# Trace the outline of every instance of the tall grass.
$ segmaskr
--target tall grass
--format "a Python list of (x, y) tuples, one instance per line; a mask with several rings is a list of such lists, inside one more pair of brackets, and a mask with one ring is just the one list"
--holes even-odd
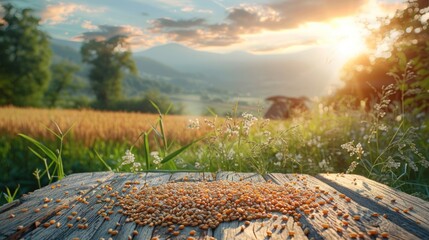
[[(429, 198), (428, 144), (429, 140), (428, 118), (424, 114), (414, 115), (408, 114), (402, 106), (387, 101), (391, 88), (387, 88), (376, 102), (365, 104), (372, 106), (368, 112), (363, 104), (361, 109), (356, 109), (346, 104), (334, 106), (326, 105), (322, 102), (314, 102), (310, 112), (296, 114), (292, 119), (277, 121), (270, 121), (261, 118), (260, 113), (241, 113), (235, 106), (231, 116), (226, 118), (213, 117), (208, 118), (191, 116), (171, 116), (163, 114), (146, 114), (103, 112), (84, 110), (59, 110), (25, 109), (9, 107), (0, 108), (0, 163), (4, 168), (0, 178), (3, 189), (21, 184), (21, 193), (39, 187), (31, 174), (36, 168), (43, 169), (43, 165), (28, 149), (29, 144), (16, 134), (23, 133), (41, 142), (54, 150), (58, 144), (45, 127), (55, 121), (62, 128), (75, 124), (63, 141), (62, 158), (66, 175), (74, 172), (97, 171), (113, 169), (131, 171), (123, 163), (128, 159), (141, 164), (142, 168), (135, 170), (162, 169), (171, 170), (172, 168), (181, 170), (214, 171), (224, 170), (265, 173), (274, 172), (316, 174), (322, 172), (355, 172), (410, 193), (418, 193), (420, 197)], [(190, 144), (197, 139), (203, 139), (195, 144)], [(181, 149), (180, 154), (172, 154)], [(46, 178), (41, 184), (47, 183)]]

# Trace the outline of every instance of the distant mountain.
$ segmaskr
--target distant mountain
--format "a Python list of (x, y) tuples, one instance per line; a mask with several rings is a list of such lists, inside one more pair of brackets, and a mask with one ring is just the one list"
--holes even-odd
[[(223, 93), (227, 95), (241, 96), (266, 97), (271, 95), (304, 96), (319, 96), (326, 93), (328, 84), (336, 81), (337, 73), (333, 72), (330, 59), (332, 54), (326, 49), (320, 48), (315, 48), (295, 53), (285, 54), (257, 55), (241, 51), (222, 54), (194, 50), (179, 44), (167, 44), (154, 47), (144, 51), (132, 53), (134, 58), (142, 79), (153, 81), (162, 81), (161, 85), (169, 84), (173, 85), (175, 89), (180, 88), (189, 93), (208, 93), (212, 92)], [(81, 64), (79, 49), (82, 43), (56, 39), (52, 39), (52, 48), (55, 54), (54, 59), (66, 59)], [(146, 85), (135, 82), (127, 85), (136, 87)], [(138, 87), (131, 92), (140, 91)]]
[[(166, 93), (178, 92), (191, 93), (198, 93), (203, 92), (212, 87), (209, 82), (200, 80), (199, 75), (194, 73), (192, 74), (179, 71), (167, 65), (147, 57), (141, 56), (133, 56), (140, 76), (137, 77), (129, 75), (125, 76), (124, 83), (124, 92), (128, 97), (139, 96), (143, 92), (149, 89), (154, 88)], [(77, 74), (78, 76), (86, 81), (87, 91), (90, 92), (88, 78), (88, 72), (89, 66), (82, 63), (80, 51), (81, 44), (75, 42), (55, 39), (51, 39), (51, 48), (53, 52), (53, 62), (59, 62), (63, 60), (67, 60), (79, 65), (81, 70)]]
[(62, 60), (67, 60), (73, 62), (77, 64), (81, 64), (81, 56), (79, 51), (69, 46), (60, 44), (60, 43), (55, 42), (51, 42), (51, 48), (53, 52), (54, 62), (56, 62)]
[[(332, 67), (328, 61), (330, 54), (328, 50), (321, 48), (316, 48), (301, 52), (288, 54), (266, 55), (257, 55), (244, 52), (234, 52), (226, 54), (220, 54), (194, 50), (179, 44), (168, 44), (151, 48), (145, 51), (135, 53), (134, 56), (145, 56), (167, 65), (182, 72), (190, 73), (198, 75), (200, 80), (209, 82), (214, 87), (231, 90), (242, 95), (248, 94), (259, 97), (265, 97), (271, 95), (278, 95), (299, 96), (303, 95), (310, 96), (321, 96), (328, 82), (332, 82), (335, 78), (335, 73), (331, 71)], [(315, 58), (319, 64), (313, 65)]]
[(57, 39), (53, 38), (51, 39), (50, 40), (51, 44), (59, 45), (61, 46), (65, 46), (71, 48), (75, 50), (80, 51), (80, 50), (82, 43), (82, 42), (71, 41), (69, 40)]

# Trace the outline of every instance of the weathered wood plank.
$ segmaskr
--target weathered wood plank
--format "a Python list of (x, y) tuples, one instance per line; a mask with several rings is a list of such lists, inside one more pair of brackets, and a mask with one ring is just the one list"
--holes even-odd
[[(179, 231), (180, 233), (177, 237), (168, 232), (168, 228), (159, 226), (156, 226), (153, 233), (152, 237), (157, 237), (160, 239), (187, 239), (190, 235), (190, 231), (194, 230), (196, 232), (193, 237), (196, 239), (205, 239), (210, 234), (209, 231), (200, 229), (198, 226), (196, 227), (187, 226), (182, 230)], [(173, 174), (170, 179), (170, 182), (196, 182), (209, 181), (213, 181), (211, 173), (207, 173), (189, 172), (187, 173), (183, 172), (179, 172)], [(176, 225), (176, 231), (178, 231), (178, 224)]]
[[(92, 173), (74, 174), (67, 177), (62, 180), (37, 190), (33, 193), (28, 194), (20, 198), (18, 204), (0, 214), (0, 239), (14, 239), (18, 238), (24, 234), (35, 229), (35, 223), (38, 222), (42, 223), (54, 216), (64, 208), (76, 202), (76, 198), (79, 196), (87, 193), (107, 179), (113, 176), (113, 173), (105, 172), (101, 172), (99, 173)], [(22, 226), (21, 230), (17, 231), (18, 226)], [(13, 214), (15, 217), (11, 218), (9, 217)]]
[[(133, 222), (131, 222), (124, 225), (128, 228), (123, 232), (135, 231), (134, 230), (138, 232), (137, 236), (133, 236), (133, 239), (142, 240), (144, 240), (151, 239), (153, 234), (154, 227), (153, 227), (146, 225), (142, 226), (137, 224)], [(141, 180), (141, 182), (143, 183), (143, 187), (145, 183), (149, 186), (156, 186), (167, 183), (169, 181), (171, 177), (171, 173), (154, 173), (150, 172), (152, 173), (147, 173)]]
[[(359, 205), (354, 196), (347, 195), (339, 190), (332, 187), (311, 176), (290, 174), (268, 174), (275, 182), (292, 184), (299, 188), (312, 190), (321, 195), (316, 198), (316, 203), (319, 203), (314, 212), (307, 215), (303, 214), (301, 220), (304, 226), (310, 228), (310, 233), (309, 237), (328, 239), (349, 239), (351, 234), (362, 234), (362, 237), (369, 238), (369, 231), (375, 230), (379, 233), (375, 237), (380, 237), (381, 232), (387, 232), (389, 235), (389, 239), (419, 239), (424, 237), (405, 230), (396, 224), (380, 216), (376, 217), (372, 216), (373, 211), (363, 206)], [(360, 220), (354, 220), (352, 216), (359, 215)], [(328, 224), (329, 228), (325, 229), (322, 224)], [(344, 226), (342, 221), (347, 221), (348, 225)], [(323, 209), (328, 210), (327, 214), (323, 214)], [(338, 211), (344, 213), (338, 217)], [(343, 216), (349, 214), (348, 220)], [(313, 214), (314, 218), (312, 219), (308, 216)], [(336, 228), (341, 229), (339, 233)], [(346, 198), (350, 198), (349, 202)]]
[(5, 205), (0, 206), (0, 214), (20, 204), (20, 200), (18, 199), (15, 200), (9, 203), (3, 204)]
[[(95, 188), (83, 195), (67, 209), (64, 209), (60, 215), (51, 216), (41, 223), (42, 225), (23, 237), (34, 239), (72, 239), (76, 237), (82, 239), (89, 239), (99, 227), (103, 223), (104, 219), (96, 213), (104, 206), (112, 203), (105, 201), (110, 193), (106, 187), (107, 186), (112, 186), (125, 180), (129, 174), (116, 174)], [(52, 220), (61, 223), (61, 227), (51, 226), (47, 229), (41, 226), (46, 222), (51, 221)], [(68, 227), (67, 224), (72, 224), (72, 227)]]
[[(92, 212), (89, 216), (93, 216), (95, 215), (94, 219), (101, 220), (99, 226), (93, 226), (95, 230), (89, 230), (87, 235), (80, 235), (80, 239), (110, 239), (113, 235), (109, 233), (110, 230), (117, 231), (115, 236), (120, 235), (123, 237), (117, 239), (127, 239), (127, 235), (131, 235), (129, 228), (128, 223), (125, 223), (126, 217), (117, 211), (122, 208), (115, 205), (117, 200), (115, 194), (126, 195), (136, 183), (143, 184), (142, 177), (144, 178), (146, 174), (136, 174), (132, 173), (124, 175), (122, 179), (117, 179), (117, 182), (112, 182), (111, 185), (112, 190), (108, 192), (102, 198), (111, 198), (111, 203), (109, 204), (110, 208), (103, 208), (107, 211), (112, 211), (112, 214), (109, 214), (109, 220), (107, 220), (101, 216), (96, 214), (96, 212)], [(125, 185), (131, 186), (124, 189)], [(124, 232), (124, 228), (126, 229)], [(133, 184), (126, 184), (131, 183)]]
[[(258, 221), (256, 220), (252, 220), (250, 225), (245, 228), (245, 231), (241, 231), (241, 226), (244, 226), (244, 222), (242, 221), (222, 222), (213, 232), (213, 236), (217, 239), (264, 239), (266, 234), (265, 232), (261, 238), (257, 238), (262, 234), (260, 234), (264, 229), (257, 227)], [(239, 182), (237, 181), (261, 182), (265, 182), (265, 179), (261, 175), (254, 173), (247, 173), (225, 172), (220, 172), (216, 174), (216, 181), (223, 180)]]
[[(285, 216), (280, 213), (272, 213), (273, 217), (271, 218), (252, 220), (248, 226), (245, 226), (244, 221), (236, 221), (225, 223), (221, 223), (214, 231), (214, 237), (217, 239), (279, 239), (288, 239), (292, 238), (299, 239), (307, 239), (307, 238), (299, 225), (294, 221), (293, 217), (287, 217), (287, 221), (282, 220)], [(217, 180), (242, 181), (248, 181), (258, 183), (262, 183), (266, 180), (261, 176), (254, 173), (238, 173), (222, 172), (217, 175)], [(267, 237), (268, 230), (272, 233), (271, 237)], [(285, 228), (281, 230), (281, 224), (286, 224)], [(292, 231), (294, 236), (289, 236)], [(243, 231), (240, 229), (243, 225)]]
[(351, 197), (353, 197), (358, 204), (382, 215), (386, 215), (389, 220), (408, 231), (413, 233), (418, 236), (429, 236), (429, 202), (423, 200), (364, 177), (362, 176), (350, 174), (320, 174), (316, 177), (329, 185)]
[[(124, 196), (131, 191), (138, 191), (148, 185), (155, 186), (169, 182), (194, 181), (214, 181), (212, 173), (181, 172), (172, 174), (167, 172), (155, 172), (136, 174), (116, 174), (105, 172), (103, 173), (91, 173), (73, 174), (60, 181), (22, 197), (13, 204), (0, 207), (0, 239), (69, 239), (77, 238), (82, 239), (130, 239), (150, 239), (155, 236), (161, 239), (187, 239), (191, 230), (196, 230), (195, 239), (206, 239), (210, 236), (220, 239), (267, 239), (267, 230), (273, 233), (270, 239), (290, 239), (289, 232), (293, 230), (295, 239), (308, 239), (302, 229), (310, 229), (309, 237), (320, 239), (350, 239), (350, 233), (363, 233), (364, 238), (370, 238), (367, 232), (371, 230), (377, 230), (379, 234), (372, 239), (382, 239), (380, 233), (384, 231), (389, 233), (389, 239), (427, 239), (429, 235), (429, 225), (428, 221), (429, 203), (381, 184), (356, 175), (321, 174), (315, 178), (307, 175), (285, 174), (270, 174), (265, 177), (280, 185), (287, 184), (303, 190), (313, 191), (316, 203), (324, 201), (315, 208), (312, 219), (303, 212), (299, 222), (295, 222), (293, 217), (286, 218), (281, 213), (274, 213), (272, 218), (253, 220), (246, 228), (243, 221), (222, 222), (217, 228), (204, 231), (198, 228), (185, 227), (176, 238), (166, 231), (168, 229), (158, 226), (154, 227), (138, 225), (134, 222), (125, 223), (126, 217), (117, 211), (120, 207), (114, 205), (117, 195)], [(263, 177), (255, 173), (220, 172), (216, 176), (216, 180), (243, 181), (258, 183), (266, 182)], [(342, 226), (344, 216), (337, 216), (338, 211), (350, 214), (347, 227)], [(52, 220), (61, 223), (61, 227), (51, 226), (46, 228), (42, 225)], [(111, 212), (107, 221), (99, 212), (103, 209)], [(118, 231), (115, 237), (108, 233), (109, 229)], [(77, 224), (88, 224), (86, 229), (79, 229)], [(360, 220), (356, 221), (352, 219), (353, 215), (360, 215)], [(323, 223), (330, 225), (326, 230), (322, 228)], [(73, 223), (72, 229), (67, 227), (67, 223)], [(24, 226), (21, 231), (16, 230), (19, 225)], [(285, 230), (280, 228), (281, 224), (286, 224)], [(326, 208), (327, 214), (321, 213)], [(378, 212), (378, 217), (371, 216)], [(41, 223), (37, 228), (35, 222)], [(381, 216), (387, 214), (387, 219)], [(43, 197), (47, 197), (46, 204)], [(34, 208), (41, 211), (34, 212)], [(14, 214), (13, 219), (8, 216)], [(77, 217), (82, 219), (76, 222)], [(347, 196), (351, 201), (346, 201)], [(341, 228), (341, 233), (336, 231)], [(73, 212), (78, 213), (74, 217)], [(398, 208), (398, 212), (393, 208)], [(87, 221), (83, 222), (84, 217)]]

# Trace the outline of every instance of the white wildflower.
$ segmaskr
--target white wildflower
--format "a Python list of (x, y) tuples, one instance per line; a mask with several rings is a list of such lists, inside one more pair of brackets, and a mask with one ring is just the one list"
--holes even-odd
[(364, 151), (362, 147), (361, 143), (356, 144), (356, 146), (354, 146), (354, 141), (352, 141), (341, 145), (341, 148), (345, 149), (351, 155), (349, 156), (357, 155), (357, 159), (360, 159), (361, 157), (364, 153)]
[(402, 115), (397, 115), (399, 116), (396, 116), (395, 120), (398, 122), (401, 122), (402, 118)]
[(398, 169), (400, 167), (401, 163), (399, 162), (395, 162), (393, 158), (390, 156), (389, 156), (386, 162), (386, 166), (389, 168), (393, 168)]
[(258, 119), (251, 114), (249, 113), (244, 112), (242, 115), (243, 119), (244, 119), (243, 126), (243, 133), (246, 135), (248, 135), (250, 130), (250, 128)]
[(134, 162), (132, 168), (132, 169), (134, 172), (141, 171), (142, 170), (141, 165), (142, 164), (138, 162)]
[(199, 162), (195, 162), (195, 167), (196, 169), (200, 169), (201, 168), (201, 164)]
[(235, 155), (235, 151), (232, 149), (228, 152), (227, 156), (227, 160), (233, 160)]
[(239, 127), (235, 125), (232, 125), (228, 124), (226, 128), (225, 133), (230, 137), (234, 136), (238, 136), (239, 134)]
[(386, 125), (382, 124), (378, 126), (379, 130), (383, 131), (387, 131), (388, 129), (388, 127)]
[(353, 161), (350, 165), (346, 172), (346, 174), (352, 173), (355, 169), (359, 163), (355, 161)]
[(123, 163), (122, 161), (121, 165), (127, 165), (133, 163), (135, 161), (135, 157), (133, 153), (128, 149), (127, 149), (124, 156), (122, 156)]
[(151, 152), (150, 154), (153, 159), (153, 164), (158, 165), (162, 164), (161, 163), (161, 159), (162, 160), (160, 156), (159, 157), (159, 152), (155, 151)]
[(429, 161), (425, 159), (422, 159), (420, 162), (421, 165), (426, 168), (429, 168)]
[(196, 120), (189, 119), (188, 122), (188, 128), (191, 129), (197, 129), (197, 131), (200, 127), (200, 123), (198, 118), (194, 119)]
[(205, 124), (209, 127), (213, 129), (216, 127), (215, 120), (216, 122), (216, 117), (214, 121), (207, 120), (209, 119), (204, 119)]
[(276, 159), (279, 161), (281, 161), (283, 158), (283, 153), (279, 152), (275, 154)]
[(328, 164), (324, 158), (323, 160), (318, 163), (318, 164), (321, 169), (325, 169), (328, 168)]

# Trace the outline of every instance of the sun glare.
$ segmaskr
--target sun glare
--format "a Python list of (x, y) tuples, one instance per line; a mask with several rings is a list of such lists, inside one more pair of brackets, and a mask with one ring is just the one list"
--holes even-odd
[(330, 39), (334, 49), (334, 53), (335, 57), (342, 61), (346, 61), (351, 58), (361, 53), (366, 50), (365, 41), (365, 35), (363, 27), (358, 24), (352, 20), (347, 19), (343, 20), (339, 20), (332, 23), (332, 38)]

